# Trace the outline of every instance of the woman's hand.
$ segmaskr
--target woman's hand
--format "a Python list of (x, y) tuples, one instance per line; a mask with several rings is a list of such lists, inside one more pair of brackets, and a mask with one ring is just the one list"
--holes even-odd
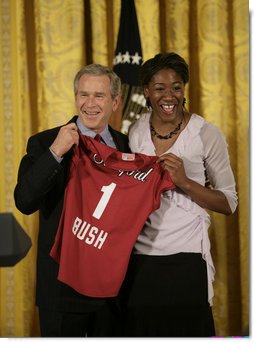
[(184, 189), (187, 185), (189, 180), (186, 175), (183, 160), (172, 153), (168, 153), (163, 155), (159, 158), (158, 162), (161, 162), (164, 169), (168, 171), (174, 184), (180, 188)]

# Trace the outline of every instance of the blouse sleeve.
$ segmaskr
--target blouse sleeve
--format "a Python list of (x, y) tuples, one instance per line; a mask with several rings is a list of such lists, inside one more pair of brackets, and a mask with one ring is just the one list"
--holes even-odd
[(230, 161), (228, 151), (228, 146), (225, 137), (217, 127), (207, 122), (201, 129), (200, 134), (204, 147), (204, 163), (206, 170), (208, 178), (213, 188), (222, 192), (223, 192), (227, 199), (232, 212), (234, 213), (238, 204), (238, 199), (236, 191), (236, 186), (234, 176), (230, 165)]
[(128, 134), (129, 140), (129, 145), (132, 152), (138, 152), (137, 145), (138, 147), (137, 140), (137, 135), (135, 135), (132, 124), (129, 128)]

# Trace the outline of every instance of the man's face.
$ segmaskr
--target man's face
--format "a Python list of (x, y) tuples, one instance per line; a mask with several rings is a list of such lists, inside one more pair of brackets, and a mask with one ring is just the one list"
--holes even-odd
[(98, 133), (102, 132), (108, 124), (112, 112), (116, 111), (120, 101), (120, 96), (118, 96), (114, 99), (112, 99), (110, 88), (110, 79), (105, 75), (98, 76), (96, 75), (89, 75), (85, 74), (79, 79), (78, 89), (77, 93), (75, 97), (75, 102), (79, 117), (82, 123), (88, 128)]

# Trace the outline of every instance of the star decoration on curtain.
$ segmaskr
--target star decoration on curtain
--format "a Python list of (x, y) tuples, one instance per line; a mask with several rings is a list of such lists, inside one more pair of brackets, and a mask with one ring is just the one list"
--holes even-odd
[(123, 64), (126, 63), (140, 65), (142, 64), (142, 56), (140, 56), (138, 52), (134, 52), (136, 53), (134, 55), (130, 55), (129, 51), (126, 51), (124, 54), (120, 52), (114, 57), (113, 64), (115, 66), (119, 64)]

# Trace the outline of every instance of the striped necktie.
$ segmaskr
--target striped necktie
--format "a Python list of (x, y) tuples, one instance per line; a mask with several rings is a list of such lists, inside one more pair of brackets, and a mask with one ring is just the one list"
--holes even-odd
[(101, 143), (106, 145), (106, 144), (102, 137), (100, 136), (102, 135), (96, 134), (94, 138), (95, 140)]

